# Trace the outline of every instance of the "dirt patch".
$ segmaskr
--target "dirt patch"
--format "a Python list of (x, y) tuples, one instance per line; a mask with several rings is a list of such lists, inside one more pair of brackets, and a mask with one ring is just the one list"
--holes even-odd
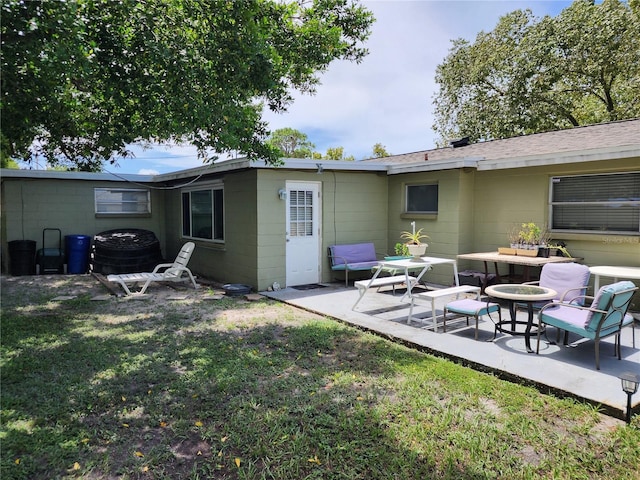
[[(47, 313), (42, 308), (43, 303), (50, 307), (71, 306), (74, 301), (89, 300), (100, 303), (101, 309), (101, 321), (111, 324), (125, 323), (135, 321), (142, 323), (153, 322), (155, 317), (171, 315), (181, 319), (185, 330), (192, 332), (201, 329), (232, 329), (234, 324), (238, 328), (264, 325), (273, 321), (274, 313), (280, 322), (290, 314), (291, 318), (302, 319), (321, 318), (320, 316), (267, 298), (255, 293), (241, 296), (226, 296), (221, 285), (206, 281), (199, 282), (199, 289), (194, 289), (190, 283), (178, 284), (153, 283), (144, 295), (123, 296), (122, 290), (118, 285), (107, 282), (104, 277), (85, 274), (72, 275), (1, 276), (3, 307), (27, 310), (34, 304), (40, 304), (38, 314)], [(260, 302), (260, 308), (253, 309), (248, 316), (248, 306)]]

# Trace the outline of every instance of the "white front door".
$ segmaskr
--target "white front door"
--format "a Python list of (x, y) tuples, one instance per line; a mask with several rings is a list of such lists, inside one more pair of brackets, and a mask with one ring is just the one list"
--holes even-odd
[(320, 244), (320, 184), (316, 182), (287, 182), (286, 245), (286, 286), (292, 286), (316, 283), (320, 281)]

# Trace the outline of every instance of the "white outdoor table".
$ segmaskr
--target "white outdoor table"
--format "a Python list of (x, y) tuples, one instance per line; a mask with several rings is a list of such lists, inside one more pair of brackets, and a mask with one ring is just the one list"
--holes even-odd
[[(368, 280), (364, 280), (353, 283), (359, 290), (359, 297), (352, 308), (353, 311), (370, 288), (377, 288), (381, 286), (405, 283), (407, 287), (407, 292), (405, 296), (412, 297), (412, 289), (420, 280), (425, 273), (434, 265), (448, 264), (452, 265), (456, 286), (459, 286), (456, 260), (434, 257), (419, 257), (419, 259), (409, 259), (380, 261), (376, 270), (372, 278)], [(378, 278), (380, 273), (385, 270), (391, 270), (402, 271), (404, 275)], [(420, 270), (417, 276), (409, 275), (412, 270)]]
[(480, 261), (484, 263), (484, 276), (483, 292), (486, 287), (489, 271), (488, 263), (493, 263), (498, 284), (502, 282), (498, 267), (498, 263), (508, 264), (510, 269), (510, 274), (513, 265), (518, 265), (523, 267), (523, 282), (530, 282), (530, 268), (542, 267), (546, 264), (551, 263), (557, 263), (578, 262), (583, 259), (579, 257), (559, 257), (555, 256), (547, 257), (531, 257), (512, 255), (501, 254), (496, 251), (494, 252), (484, 252), (463, 254), (459, 254), (457, 258), (463, 260), (469, 260)]
[[(511, 320), (496, 323), (496, 330), (504, 333), (508, 333), (512, 335), (524, 335), (527, 352), (533, 353), (530, 344), (530, 335), (533, 322), (533, 304), (540, 301), (551, 300), (557, 295), (556, 291), (549, 288), (531, 285), (507, 284), (500, 284), (486, 287), (485, 293), (491, 297), (508, 300)], [(527, 322), (520, 322), (516, 321), (516, 303), (527, 303), (528, 317)], [(516, 324), (525, 324), (526, 328), (524, 332), (516, 331)], [(503, 328), (503, 325), (510, 325), (510, 329)]]
[(607, 266), (594, 266), (589, 268), (590, 272), (595, 276), (594, 283), (594, 296), (599, 289), (600, 280), (600, 276), (609, 277), (613, 278), (616, 283), (620, 278), (627, 279), (640, 279), (640, 267)]

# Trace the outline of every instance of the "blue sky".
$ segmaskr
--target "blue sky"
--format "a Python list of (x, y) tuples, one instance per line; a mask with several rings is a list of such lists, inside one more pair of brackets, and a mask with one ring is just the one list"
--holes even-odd
[[(344, 147), (345, 153), (359, 159), (371, 157), (373, 144), (380, 143), (393, 155), (434, 148), (436, 139), (431, 127), (433, 123), (432, 102), (437, 86), (434, 80), (436, 68), (448, 54), (453, 39), (462, 38), (473, 41), (479, 31), (492, 31), (501, 16), (516, 9), (530, 8), (536, 16), (556, 15), (572, 1), (538, 0), (487, 0), (447, 1), (415, 0), (411, 1), (374, 0), (360, 2), (372, 10), (377, 20), (367, 45), (370, 53), (361, 63), (335, 62), (321, 77), (321, 84), (313, 96), (298, 94), (286, 113), (278, 114), (266, 111), (264, 115), (272, 130), (288, 127), (304, 132), (316, 146), (316, 150), (324, 154), (329, 147)], [(118, 167), (107, 165), (106, 170), (116, 173), (165, 173), (203, 165), (192, 147), (159, 147), (145, 150), (132, 146), (135, 157), (121, 160)]]

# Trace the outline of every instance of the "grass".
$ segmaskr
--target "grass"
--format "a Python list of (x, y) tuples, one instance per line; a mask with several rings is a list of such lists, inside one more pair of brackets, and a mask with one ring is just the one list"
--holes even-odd
[(630, 426), (599, 414), (596, 408), (569, 400), (561, 400), (434, 357), (292, 307), (266, 300), (251, 303), (232, 299), (209, 300), (202, 294), (183, 301), (112, 299), (100, 302), (91, 301), (91, 292), (69, 300), (53, 300), (57, 295), (87, 291), (70, 277), (61, 277), (44, 288), (35, 281), (18, 286), (2, 278), (2, 385), (1, 476), (3, 480), (35, 478), (140, 479), (482, 479), (499, 478), (538, 479), (640, 479), (640, 422), (637, 415)]

